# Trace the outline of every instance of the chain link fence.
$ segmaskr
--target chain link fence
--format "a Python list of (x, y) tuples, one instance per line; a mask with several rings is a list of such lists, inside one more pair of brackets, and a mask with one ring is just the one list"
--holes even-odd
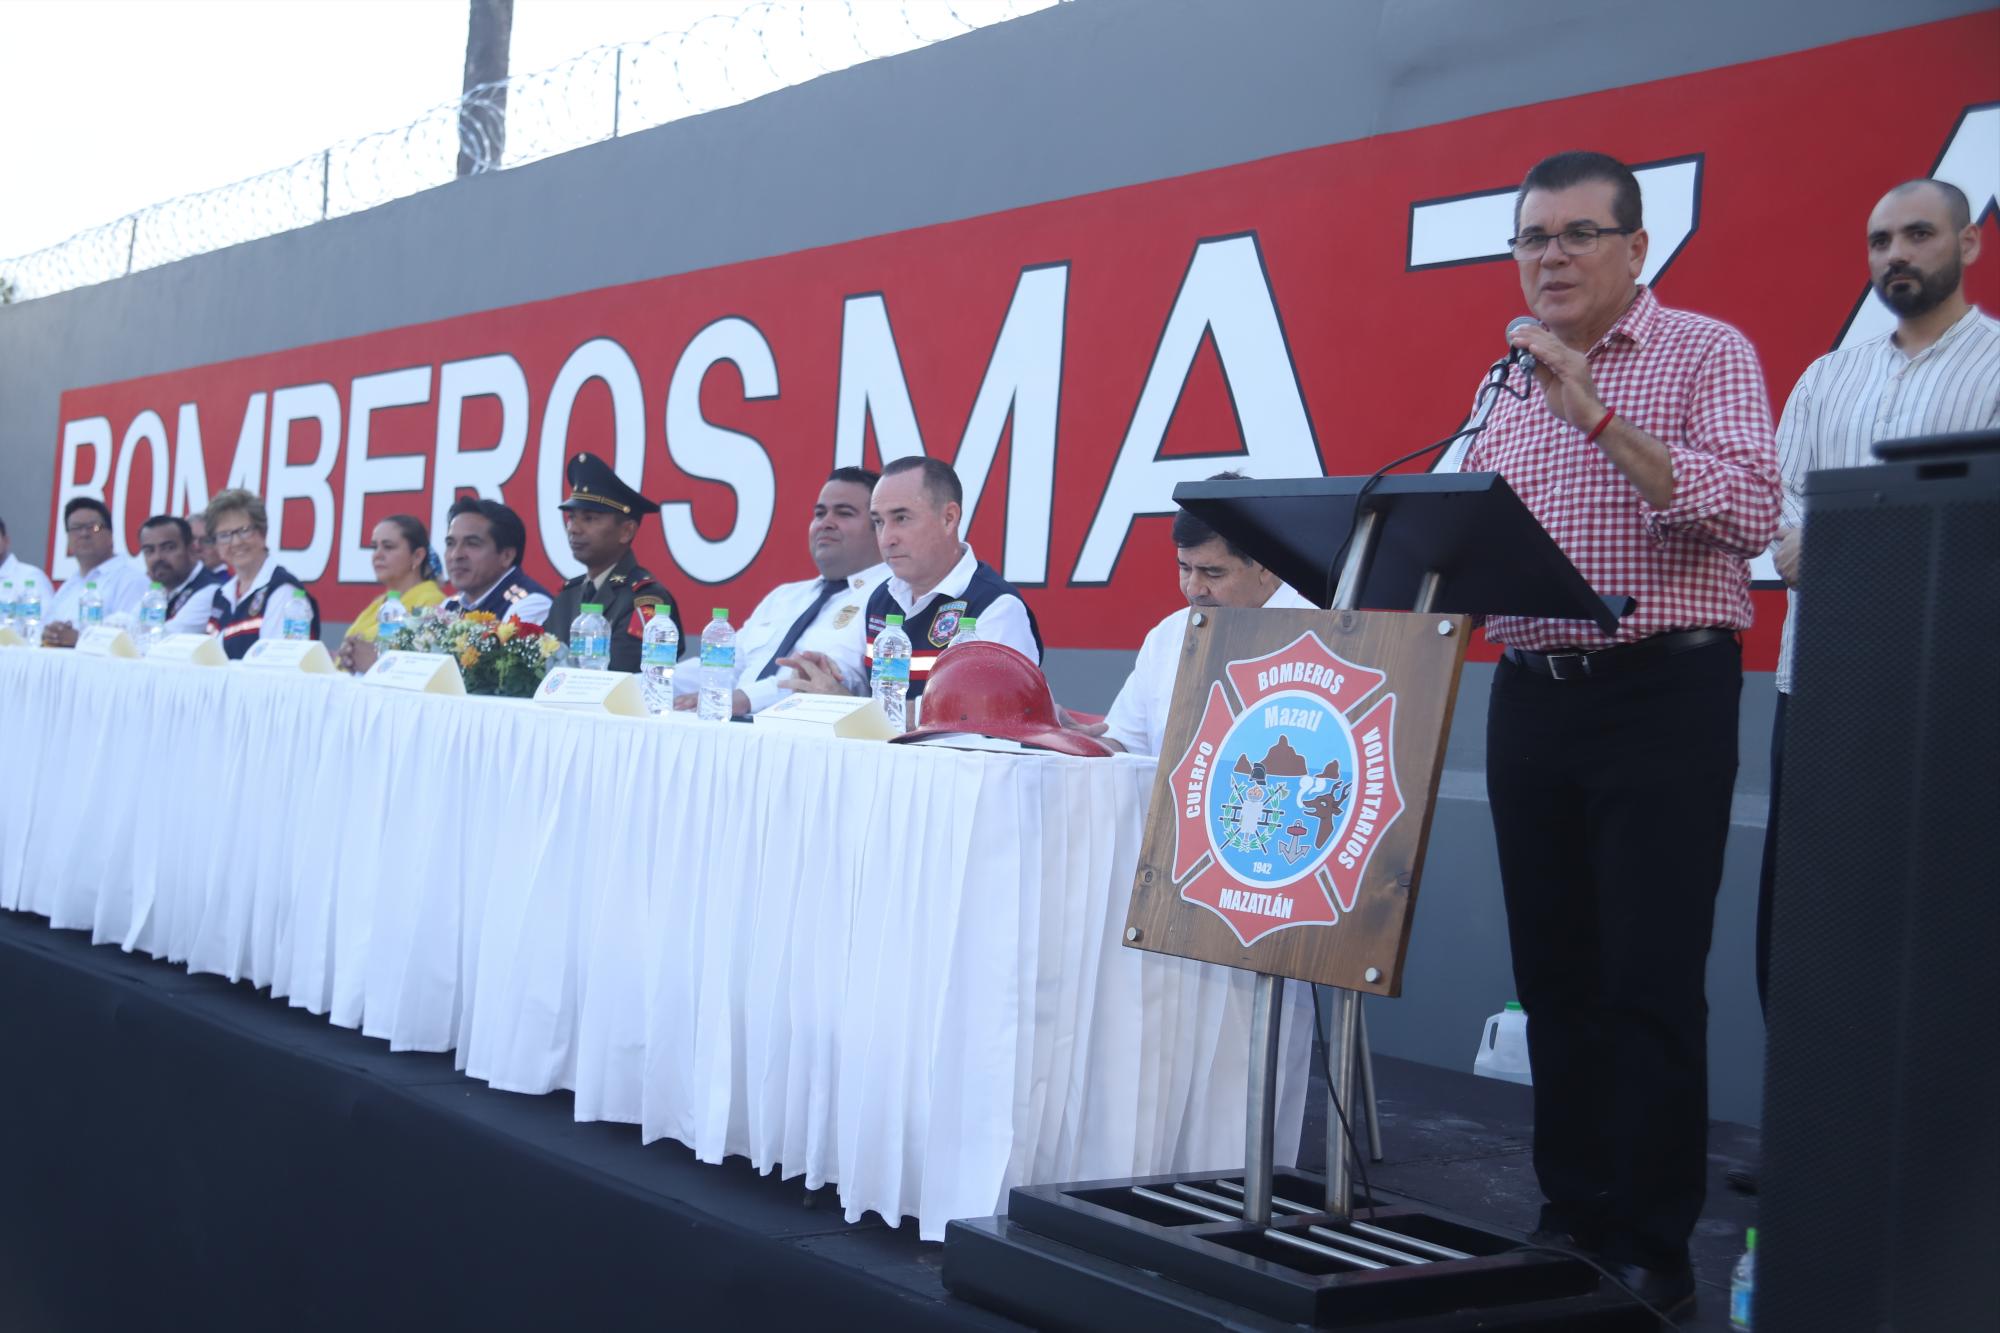
[(1063, 2), (1048, 0), (761, 0), (737, 12), (709, 16), (687, 28), (635, 42), (597, 48), (551, 68), (480, 86), (398, 128), (364, 135), (237, 183), (159, 203), (0, 265), (0, 302), (33, 299), (361, 211), (450, 182), (460, 174), (510, 168), (624, 134), (741, 102), (867, 61), (916, 49)]

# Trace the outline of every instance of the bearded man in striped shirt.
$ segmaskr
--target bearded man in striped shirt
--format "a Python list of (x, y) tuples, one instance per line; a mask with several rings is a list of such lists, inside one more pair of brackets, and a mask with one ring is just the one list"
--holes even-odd
[[(1971, 305), (1964, 295), (1963, 272), (1980, 257), (1981, 235), (1964, 192), (1948, 182), (1920, 177), (1894, 187), (1877, 203), (1868, 221), (1866, 240), (1872, 288), (1899, 321), (1893, 331), (1829, 353), (1812, 363), (1790, 394), (1777, 434), (1785, 501), (1779, 534), (1772, 546), (1775, 564), (1789, 588), (1797, 590), (1805, 525), (1804, 489), (1810, 471), (1873, 465), (1872, 446), (1882, 440), (2000, 428), (2000, 322)], [(1791, 685), (1798, 592), (1790, 592), (1776, 681), (1778, 693), (1771, 752), (1770, 802), (1761, 872), (1756, 937), (1756, 973), (1760, 1002), (1766, 997), (1785, 720)], [(1726, 1178), (1733, 1187), (1755, 1193), (1758, 1181), (1751, 1170), (1732, 1169)]]
[(1537, 1240), (1598, 1253), (1629, 1287), (1670, 1314), (1693, 1303), (1687, 1242), (1705, 1199), (1707, 1084), (1705, 970), (1736, 772), (1741, 630), (1751, 622), (1748, 564), (1774, 537), (1781, 503), (1766, 383), (1751, 343), (1727, 324), (1662, 306), (1640, 281), (1648, 246), (1638, 182), (1624, 164), (1598, 153), (1563, 153), (1535, 165), (1518, 192), (1512, 247), (1526, 301), (1540, 323), (1510, 335), (1537, 363), (1531, 377), (1518, 368), (1462, 467), (1500, 472), (1598, 593), (1635, 597), (1637, 609), (1609, 636), (1588, 622), (1491, 616), (1485, 631), (1505, 647), (1489, 701), (1487, 774), (1518, 995), (1526, 1011), (1536, 1113), (1534, 1159), (1545, 1202)]

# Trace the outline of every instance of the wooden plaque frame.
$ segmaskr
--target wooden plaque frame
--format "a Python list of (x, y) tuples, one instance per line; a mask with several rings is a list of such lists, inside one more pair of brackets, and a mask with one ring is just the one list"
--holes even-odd
[[(1398, 996), (1437, 788), (1469, 634), (1468, 617), (1430, 613), (1202, 608), (1189, 618), (1127, 923), (1126, 942), (1133, 947), (1373, 994)], [(1258, 817), (1254, 830), (1241, 821), (1247, 808)], [(1255, 806), (1231, 797), (1251, 791)]]

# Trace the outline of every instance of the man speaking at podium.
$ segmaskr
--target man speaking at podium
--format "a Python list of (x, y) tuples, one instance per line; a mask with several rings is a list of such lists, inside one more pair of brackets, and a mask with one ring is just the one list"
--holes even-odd
[(1545, 1202), (1537, 1240), (1595, 1251), (1639, 1294), (1670, 1313), (1694, 1297), (1687, 1242), (1704, 1200), (1707, 1114), (1705, 969), (1737, 765), (1740, 631), (1751, 622), (1748, 564), (1775, 535), (1781, 497), (1773, 431), (1762, 372), (1750, 342), (1726, 324), (1662, 306), (1640, 281), (1647, 252), (1639, 185), (1627, 166), (1602, 154), (1570, 152), (1537, 163), (1518, 191), (1512, 248), (1526, 301), (1541, 325), (1518, 328), (1509, 341), (1535, 361), (1525, 397), (1503, 395), (1463, 468), (1500, 472), (1598, 593), (1634, 597), (1637, 609), (1608, 637), (1587, 622), (1491, 616), (1485, 632), (1507, 649), (1495, 673), (1488, 719), (1487, 775), (1519, 998), (1526, 1011), (1536, 1113), (1534, 1158)]

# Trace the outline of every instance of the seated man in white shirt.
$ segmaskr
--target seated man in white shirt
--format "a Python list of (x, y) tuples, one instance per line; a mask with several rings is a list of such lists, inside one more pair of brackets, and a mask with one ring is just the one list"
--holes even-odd
[(42, 641), (48, 647), (74, 647), (83, 621), (81, 606), (86, 591), (94, 584), (107, 621), (114, 616), (132, 617), (150, 584), (133, 560), (116, 555), (110, 510), (94, 497), (74, 496), (63, 508), (69, 555), (78, 563), (78, 573), (60, 587), (45, 608)]
[(165, 630), (169, 633), (205, 633), (214, 597), (205, 591), (226, 580), (222, 571), (209, 569), (197, 559), (192, 528), (185, 518), (162, 514), (147, 519), (140, 529), (140, 554), (150, 580), (160, 585), (167, 597)]
[(37, 592), (39, 601), (45, 612), (54, 597), (53, 585), (42, 570), (23, 561), (13, 554), (4, 519), (0, 519), (0, 587), (10, 582), (14, 587), (18, 598), (31, 584)]
[[(808, 534), (810, 551), (819, 577), (780, 585), (765, 597), (738, 631), (736, 645), (737, 678), (733, 705), (735, 717), (752, 716), (791, 693), (799, 677), (786, 665), (807, 652), (829, 669), (848, 692), (860, 692), (864, 684), (862, 641), (858, 630), (871, 594), (888, 576), (888, 566), (881, 561), (868, 504), (878, 475), (856, 466), (835, 469), (816, 498)], [(699, 687), (693, 671), (675, 673), (676, 710), (694, 710)]]
[[(1175, 515), (1172, 530), (1178, 564), (1180, 589), (1188, 604), (1170, 613), (1146, 635), (1130, 675), (1101, 723), (1067, 724), (1099, 739), (1109, 746), (1136, 754), (1161, 754), (1171, 698), (1192, 607), (1265, 607), (1275, 609), (1313, 609), (1314, 605), (1231, 544), (1197, 516), (1183, 510)], [(1243, 474), (1229, 470), (1210, 480), (1238, 480)]]

